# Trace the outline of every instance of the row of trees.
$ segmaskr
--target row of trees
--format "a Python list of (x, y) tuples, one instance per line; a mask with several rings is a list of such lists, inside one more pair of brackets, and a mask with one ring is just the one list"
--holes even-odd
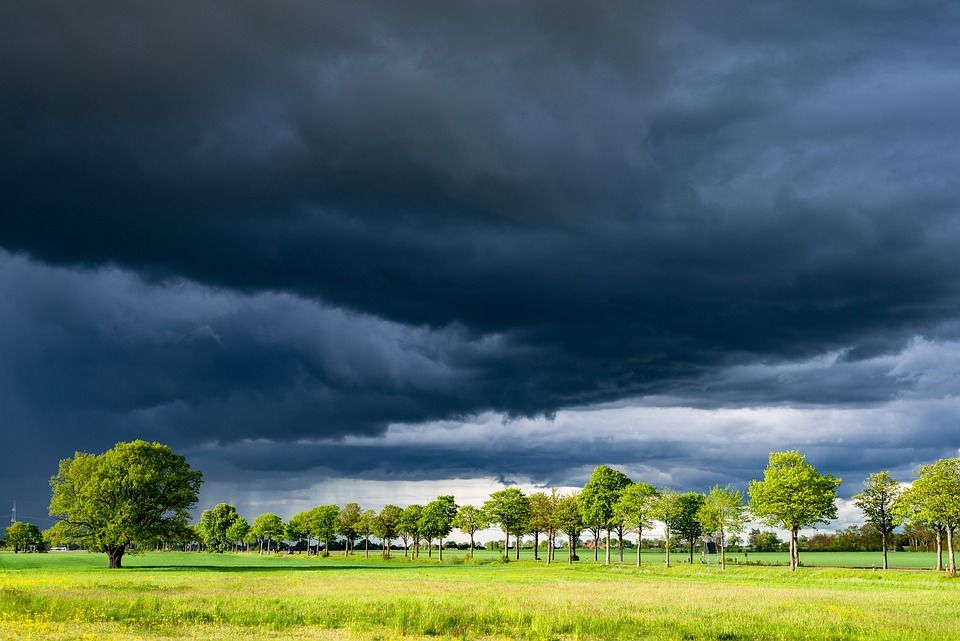
[[(687, 541), (692, 558), (694, 543), (704, 535), (718, 543), (722, 567), (727, 541), (739, 534), (750, 517), (788, 532), (791, 570), (799, 565), (799, 531), (835, 519), (838, 478), (818, 472), (798, 451), (772, 452), (763, 479), (750, 482), (747, 499), (738, 489), (715, 486), (706, 494), (679, 492), (633, 481), (619, 470), (599, 465), (580, 493), (537, 492), (528, 496), (515, 487), (494, 492), (482, 506), (457, 506), (452, 496), (442, 496), (423, 506), (385, 506), (378, 514), (354, 504), (321, 506), (294, 515), (287, 524), (274, 513), (262, 514), (249, 525), (232, 506), (223, 503), (203, 512), (198, 526), (188, 526), (189, 510), (197, 504), (201, 475), (164, 444), (136, 441), (120, 444), (101, 455), (79, 453), (63, 461), (51, 482), (53, 493), (49, 512), (60, 519), (46, 534), (52, 544), (75, 544), (109, 554), (110, 567), (119, 567), (123, 553), (133, 547), (145, 549), (166, 541), (201, 540), (210, 551), (223, 551), (244, 541), (270, 553), (283, 541), (305, 542), (309, 550), (315, 540), (327, 554), (335, 537), (343, 539), (344, 554), (350, 554), (358, 538), (364, 540), (367, 556), (371, 535), (383, 540), (383, 555), (389, 555), (392, 541), (402, 539), (405, 556), (425, 542), (431, 557), (435, 541), (442, 561), (443, 540), (457, 527), (470, 538), (472, 555), (475, 532), (494, 525), (504, 532), (504, 552), (509, 555), (510, 539), (532, 534), (537, 557), (540, 536), (547, 541), (547, 562), (552, 562), (558, 534), (566, 535), (570, 546), (569, 562), (576, 560), (577, 540), (586, 529), (597, 542), (605, 534), (605, 563), (611, 563), (611, 538), (615, 533), (622, 562), (624, 534), (634, 531), (639, 539), (655, 523), (663, 524), (666, 565), (675, 541)], [(870, 476), (855, 501), (869, 523), (881, 533), (886, 569), (888, 539), (896, 526), (925, 527), (935, 532), (938, 553), (945, 536), (951, 576), (956, 574), (953, 533), (960, 518), (960, 459), (945, 459), (919, 469), (918, 478), (906, 489), (884, 472)]]

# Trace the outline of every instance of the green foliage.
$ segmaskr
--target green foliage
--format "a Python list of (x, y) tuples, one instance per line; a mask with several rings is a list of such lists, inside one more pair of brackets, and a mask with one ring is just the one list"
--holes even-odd
[(286, 532), (286, 526), (280, 517), (273, 513), (265, 513), (256, 518), (250, 528), (249, 535), (262, 542), (267, 542), (267, 549), (270, 550), (270, 544), (283, 538)]
[(210, 552), (225, 552), (238, 539), (230, 539), (227, 533), (232, 524), (241, 518), (234, 506), (224, 503), (220, 503), (213, 508), (203, 511), (197, 530), (202, 542)]
[(549, 495), (544, 492), (538, 492), (531, 494), (528, 498), (530, 513), (528, 521), (528, 527), (531, 532), (542, 533), (548, 533), (554, 531), (556, 528), (555, 518), (554, 514), (558, 498), (555, 490)]
[(325, 554), (329, 554), (329, 545), (336, 535), (337, 521), (340, 511), (339, 506), (332, 504), (327, 505), (317, 506), (308, 512), (308, 529), (310, 536), (324, 542), (325, 548)]
[(908, 507), (895, 510), (898, 515), (912, 515), (913, 519), (919, 522), (942, 527), (947, 539), (948, 565), (948, 574), (955, 577), (957, 572), (953, 539), (953, 532), (960, 522), (960, 458), (939, 459), (933, 464), (921, 467), (918, 472), (918, 477), (903, 494), (903, 503)]
[(756, 528), (751, 530), (748, 536), (748, 544), (753, 552), (772, 552), (779, 551), (783, 543), (774, 531), (762, 531)]
[(487, 528), (490, 524), (488, 516), (483, 510), (471, 505), (464, 505), (459, 507), (457, 514), (452, 523), (454, 527), (467, 534), (472, 537), (476, 531)]
[(348, 548), (352, 546), (353, 542), (356, 538), (360, 520), (361, 513), (360, 506), (356, 503), (346, 503), (339, 511), (335, 520), (335, 529), (336, 533), (344, 538)]
[(695, 492), (689, 492), (680, 495), (677, 500), (677, 504), (673, 519), (670, 524), (670, 528), (684, 541), (691, 545), (703, 534), (703, 528), (697, 516), (706, 498), (703, 494)]
[(483, 505), (482, 509), (487, 515), (491, 523), (499, 525), (508, 538), (510, 533), (519, 534), (525, 529), (530, 517), (530, 506), (529, 499), (517, 488), (511, 487), (491, 493), (490, 497)]
[(559, 497), (554, 513), (554, 517), (557, 529), (565, 534), (568, 538), (571, 551), (574, 549), (577, 541), (584, 528), (582, 517), (578, 502), (579, 493), (573, 493)]
[(419, 543), (421, 536), (419, 521), (422, 516), (423, 508), (420, 504), (412, 504), (403, 509), (398, 528), (398, 534), (406, 540), (409, 539), (415, 544)]
[(728, 537), (735, 535), (741, 531), (747, 519), (746, 509), (743, 503), (743, 494), (738, 490), (733, 490), (728, 486), (724, 488), (715, 485), (707, 495), (703, 504), (697, 514), (697, 518), (703, 527), (704, 531), (715, 536), (719, 542), (721, 567), (725, 567), (725, 545)]
[(428, 540), (445, 538), (451, 532), (453, 527), (452, 523), (457, 514), (457, 507), (453, 496), (445, 495), (439, 497), (425, 506), (418, 524), (421, 532)]
[(578, 501), (583, 521), (588, 527), (603, 528), (613, 528), (616, 515), (615, 507), (620, 497), (621, 492), (632, 483), (631, 479), (621, 472), (604, 465), (596, 467), (588, 482), (580, 493)]
[(643, 482), (635, 482), (623, 489), (617, 502), (614, 507), (615, 518), (625, 523), (628, 528), (634, 530), (642, 530), (651, 527), (654, 519), (659, 493), (653, 485)]
[(34, 524), (22, 521), (19, 521), (12, 524), (8, 527), (4, 536), (5, 545), (17, 552), (31, 552), (42, 551), (45, 549), (43, 536), (38, 527)]
[(234, 545), (247, 539), (250, 528), (249, 523), (243, 517), (239, 517), (231, 523), (226, 532), (227, 539)]
[(836, 489), (841, 483), (841, 479), (819, 473), (815, 467), (808, 463), (803, 455), (796, 451), (772, 452), (762, 481), (752, 481), (749, 486), (750, 510), (757, 517), (770, 525), (792, 531), (829, 522), (837, 517)]
[(58, 517), (57, 535), (92, 550), (108, 552), (110, 567), (120, 567), (122, 555), (132, 546), (148, 547), (159, 541), (180, 536), (188, 523), (189, 509), (196, 505), (202, 474), (190, 468), (183, 456), (177, 455), (166, 445), (138, 440), (117, 445), (103, 454), (97, 455), (77, 452), (74, 457), (61, 460), (57, 474), (51, 479), (52, 495), (49, 514)]
[(398, 530), (403, 510), (399, 507), (395, 505), (386, 505), (375, 519), (373, 533), (385, 543), (385, 547), (389, 549), (390, 541), (397, 537)]

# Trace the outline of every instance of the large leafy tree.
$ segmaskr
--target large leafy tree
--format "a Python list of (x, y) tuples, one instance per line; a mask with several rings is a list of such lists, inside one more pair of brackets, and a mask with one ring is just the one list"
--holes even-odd
[(450, 534), (453, 528), (453, 521), (457, 514), (457, 506), (452, 495), (443, 495), (427, 504), (424, 508), (419, 523), (420, 530), (429, 543), (434, 539), (438, 539), (438, 547), (439, 561), (442, 561), (443, 553), (443, 539)]
[(680, 494), (674, 490), (667, 488), (662, 488), (659, 492), (652, 511), (652, 518), (664, 525), (664, 565), (670, 568), (670, 555), (673, 542), (673, 525), (679, 516), (681, 507), (679, 502)]
[(797, 451), (770, 452), (768, 466), (765, 471), (763, 480), (753, 481), (749, 484), (750, 510), (755, 516), (772, 526), (782, 528), (790, 532), (790, 569), (795, 570), (799, 564), (798, 529), (825, 523), (837, 517), (836, 490), (842, 481), (831, 475), (823, 475)]
[(353, 543), (356, 537), (361, 515), (361, 511), (360, 506), (356, 503), (347, 503), (339, 511), (335, 521), (335, 529), (336, 533), (345, 539), (344, 552), (344, 557), (352, 552)]
[(628, 528), (637, 532), (637, 541), (636, 564), (639, 568), (641, 564), (641, 547), (643, 530), (652, 526), (658, 493), (653, 485), (643, 482), (636, 482), (623, 489), (617, 502), (614, 507), (616, 519)]
[(918, 472), (918, 477), (904, 493), (904, 498), (910, 506), (918, 521), (941, 526), (946, 535), (948, 555), (947, 573), (952, 577), (956, 577), (956, 561), (953, 543), (953, 531), (960, 523), (960, 458), (940, 459), (933, 464), (921, 467)]
[(470, 558), (474, 557), (475, 544), (474, 537), (476, 532), (485, 528), (490, 525), (488, 517), (484, 511), (472, 505), (464, 505), (459, 507), (457, 514), (452, 525), (470, 537)]
[[(520, 534), (528, 522), (530, 515), (530, 505), (528, 497), (523, 494), (519, 488), (511, 487), (493, 492), (488, 500), (484, 502), (483, 509), (488, 516), (491, 523), (497, 525), (503, 530), (505, 537), (504, 555), (509, 558), (509, 548), (510, 532)], [(519, 549), (519, 537), (517, 543)]]
[(402, 509), (395, 505), (385, 505), (377, 516), (373, 525), (373, 533), (383, 541), (382, 553), (385, 558), (389, 558), (392, 541), (397, 535), (400, 519), (402, 515)]
[(188, 522), (189, 510), (197, 504), (202, 473), (191, 468), (184, 457), (175, 453), (166, 445), (139, 440), (119, 444), (100, 455), (79, 453), (60, 462), (57, 474), (51, 479), (52, 495), (49, 512), (58, 519), (57, 532), (60, 537), (93, 550), (107, 553), (110, 568), (120, 568), (123, 555), (133, 546), (146, 547), (160, 541), (181, 535)]
[(632, 483), (631, 479), (623, 473), (602, 464), (596, 468), (581, 492), (579, 498), (579, 505), (584, 522), (590, 527), (597, 525), (606, 530), (606, 541), (605, 564), (609, 565), (611, 561), (611, 553), (610, 546), (611, 532), (615, 525), (617, 518), (615, 507), (623, 490)]
[(578, 493), (558, 497), (554, 515), (557, 530), (563, 532), (568, 538), (568, 563), (572, 563), (577, 557), (576, 552), (578, 539), (584, 528), (581, 512), (578, 503)]
[(13, 548), (15, 553), (20, 552), (43, 551), (44, 547), (44, 543), (42, 534), (38, 527), (34, 524), (22, 521), (18, 521), (11, 524), (7, 529), (4, 538), (5, 544), (9, 547)]
[(883, 557), (883, 569), (888, 569), (888, 542), (893, 530), (902, 520), (902, 516), (895, 508), (902, 490), (900, 485), (888, 472), (884, 471), (870, 475), (864, 482), (864, 490), (853, 497), (855, 505), (862, 511), (867, 522), (873, 525), (880, 532)]
[(227, 533), (231, 525), (237, 520), (241, 518), (234, 506), (224, 503), (219, 503), (214, 507), (202, 512), (200, 522), (197, 529), (198, 534), (209, 552), (223, 552), (229, 549), (233, 542)]
[(703, 504), (698, 511), (697, 517), (705, 531), (716, 537), (719, 547), (721, 569), (725, 569), (725, 544), (728, 536), (732, 536), (742, 531), (746, 518), (746, 509), (743, 503), (743, 494), (738, 490), (733, 490), (728, 486), (724, 488), (715, 485), (707, 495)]
[(287, 531), (286, 526), (281, 518), (277, 515), (273, 513), (264, 513), (256, 518), (251, 526), (249, 534), (260, 542), (260, 552), (263, 552), (264, 542), (268, 553), (277, 548), (274, 544), (282, 540)]
[(689, 562), (693, 564), (694, 546), (696, 542), (703, 534), (703, 529), (697, 515), (705, 500), (705, 495), (695, 492), (689, 492), (680, 495), (677, 500), (677, 507), (670, 525), (670, 529), (678, 534), (680, 538), (689, 545)]
[(423, 507), (418, 504), (412, 504), (403, 509), (399, 525), (399, 533), (404, 545), (404, 556), (407, 557), (409, 548), (407, 543), (412, 543), (414, 547), (414, 552), (415, 556), (419, 557), (419, 548), (422, 535), (419, 524), (420, 519), (422, 515)]

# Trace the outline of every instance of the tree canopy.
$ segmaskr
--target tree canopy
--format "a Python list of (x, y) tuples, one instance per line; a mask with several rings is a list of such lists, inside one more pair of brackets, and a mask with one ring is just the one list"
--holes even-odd
[(191, 468), (184, 457), (176, 454), (166, 445), (138, 440), (131, 442), (122, 442), (100, 455), (77, 452), (73, 457), (61, 461), (56, 475), (51, 479), (52, 495), (49, 512), (59, 520), (56, 526), (58, 536), (92, 550), (108, 553), (109, 568), (120, 568), (123, 554), (132, 546), (149, 546), (163, 540), (181, 535), (188, 523), (190, 509), (197, 504), (202, 474)]
[(881, 534), (881, 541), (883, 557), (883, 568), (888, 570), (888, 539), (894, 528), (902, 521), (903, 517), (895, 508), (902, 491), (900, 484), (886, 471), (870, 475), (864, 482), (864, 490), (853, 497), (855, 505), (862, 511), (867, 522), (873, 524)]
[(752, 481), (749, 486), (750, 510), (758, 518), (770, 525), (788, 530), (791, 534), (791, 549), (790, 566), (793, 571), (799, 565), (799, 551), (797, 535), (799, 529), (825, 523), (837, 517), (836, 489), (842, 481), (831, 475), (823, 475), (797, 451), (770, 452), (768, 466), (764, 473), (764, 479)]
[(527, 523), (530, 516), (530, 507), (529, 500), (519, 488), (511, 487), (491, 493), (490, 498), (482, 505), (492, 524), (498, 524), (505, 534), (505, 553), (508, 557), (509, 537), (511, 532), (518, 534)]
[(203, 511), (198, 528), (198, 533), (207, 549), (212, 552), (223, 552), (229, 549), (236, 539), (231, 540), (227, 532), (236, 520), (242, 519), (234, 506), (224, 503), (220, 503), (213, 508)]

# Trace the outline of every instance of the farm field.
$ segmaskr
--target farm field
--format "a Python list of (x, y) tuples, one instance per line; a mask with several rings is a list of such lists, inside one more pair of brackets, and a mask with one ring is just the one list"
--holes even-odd
[(945, 639), (960, 635), (960, 583), (933, 572), (893, 572), (805, 567), (793, 574), (782, 567), (731, 566), (724, 574), (717, 568), (685, 563), (666, 570), (653, 560), (640, 570), (627, 565), (608, 569), (592, 563), (547, 565), (530, 561), (506, 564), (484, 561), (468, 563), (445, 553), (445, 563), (334, 557), (326, 559), (296, 555), (258, 556), (254, 554), (154, 553), (125, 557), (123, 570), (106, 570), (104, 555), (81, 553), (20, 555), (0, 554), (0, 639), (113, 640), (248, 639), (253, 640), (446, 638), (473, 639)]

